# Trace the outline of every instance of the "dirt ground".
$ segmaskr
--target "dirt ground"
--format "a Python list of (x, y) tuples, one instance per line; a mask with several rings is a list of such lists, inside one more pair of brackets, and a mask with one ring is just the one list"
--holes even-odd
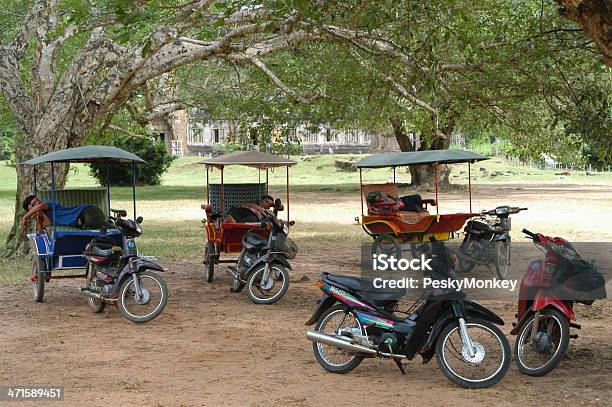
[[(465, 390), (452, 384), (440, 372), (434, 360), (422, 366), (419, 357), (408, 363), (406, 376), (402, 376), (394, 363), (388, 360), (368, 359), (348, 375), (327, 374), (315, 360), (304, 324), (313, 310), (320, 292), (313, 283), (319, 272), (358, 273), (359, 247), (354, 242), (310, 241), (300, 242), (300, 253), (294, 262), (295, 278), (285, 298), (273, 306), (255, 306), (243, 294), (229, 293), (229, 280), (221, 266), (212, 285), (202, 280), (200, 259), (196, 256), (180, 261), (160, 260), (170, 271), (164, 275), (170, 290), (170, 297), (165, 312), (152, 323), (137, 325), (121, 318), (114, 306), (107, 316), (92, 314), (74, 288), (83, 282), (76, 280), (60, 280), (49, 283), (44, 303), (32, 303), (29, 287), (0, 287), (0, 384), (44, 384), (65, 386), (65, 405), (262, 406), (373, 405), (405, 406), (414, 405), (609, 405), (612, 399), (612, 302), (600, 301), (589, 307), (577, 306), (578, 322), (582, 324), (579, 339), (571, 342), (569, 358), (546, 377), (533, 378), (521, 374), (513, 363), (505, 378), (491, 389)], [(579, 240), (612, 241), (609, 229), (611, 208), (610, 191), (603, 187), (566, 186), (558, 188), (532, 186), (524, 189), (482, 187), (480, 193), (488, 196), (478, 207), (504, 202), (529, 205), (529, 212), (515, 216), (513, 235), (518, 241), (522, 227)], [(503, 331), (508, 334), (516, 307), (515, 301), (482, 301), (506, 321)], [(450, 210), (466, 202), (453, 195), (444, 210)], [(319, 205), (336, 206), (338, 201), (324, 196)], [(352, 227), (349, 220), (338, 224), (338, 230)], [(308, 216), (297, 213), (300, 220), (308, 221)], [(302, 204), (302, 210), (309, 205), (305, 196)]]

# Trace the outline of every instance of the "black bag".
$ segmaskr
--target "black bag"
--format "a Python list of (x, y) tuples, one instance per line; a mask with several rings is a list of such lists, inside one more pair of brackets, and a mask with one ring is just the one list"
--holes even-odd
[(572, 300), (590, 305), (594, 300), (601, 299), (605, 299), (607, 295), (605, 288), (605, 281), (601, 273), (598, 272), (594, 264), (588, 262), (580, 258), (576, 258), (571, 260), (564, 259), (558, 264), (553, 276), (553, 286), (562, 299)]

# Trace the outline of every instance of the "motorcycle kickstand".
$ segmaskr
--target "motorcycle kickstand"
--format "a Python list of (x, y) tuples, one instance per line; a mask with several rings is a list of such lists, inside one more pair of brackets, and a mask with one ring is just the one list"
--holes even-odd
[(404, 375), (406, 374), (404, 367), (408, 364), (403, 364), (401, 361), (401, 359), (395, 358), (392, 358), (401, 372), (403, 376)]

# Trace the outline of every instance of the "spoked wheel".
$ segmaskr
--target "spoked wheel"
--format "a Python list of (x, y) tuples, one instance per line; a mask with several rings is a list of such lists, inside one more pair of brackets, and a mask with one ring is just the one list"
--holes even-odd
[(265, 265), (263, 264), (249, 275), (246, 282), (247, 290), (247, 295), (251, 301), (257, 304), (273, 304), (282, 298), (288, 290), (289, 282), (289, 275), (284, 266), (275, 263), (269, 265), (269, 273), (267, 278), (263, 281), (264, 275)]
[(42, 270), (43, 262), (40, 258), (35, 258), (32, 263), (32, 273), (31, 277), (33, 293), (33, 297), (34, 301), (38, 302), (42, 302), (44, 297), (45, 283), (45, 277), (46, 273)]
[[(320, 317), (315, 326), (315, 331), (331, 335), (340, 335), (349, 337), (352, 335), (363, 335), (361, 324), (352, 312), (347, 312), (344, 306), (339, 304), (330, 308)], [(318, 363), (329, 372), (341, 374), (347, 373), (351, 371), (361, 363), (365, 356), (361, 354), (349, 352), (345, 350), (329, 345), (313, 342), (313, 350)]]
[(542, 376), (553, 370), (560, 362), (565, 355), (569, 344), (569, 320), (560, 312), (553, 309), (541, 311), (538, 321), (538, 325), (535, 340), (532, 340), (532, 330), (535, 318), (535, 314), (530, 315), (530, 317), (524, 321), (519, 331), (515, 344), (515, 361), (520, 371), (525, 374), (532, 376)]
[[(87, 303), (92, 312), (99, 313), (103, 311), (106, 307), (106, 302), (102, 301), (102, 300), (87, 296)], [(93, 283), (95, 275), (95, 271), (92, 265), (88, 262), (86, 270), (86, 284), (87, 288), (92, 289), (93, 287)]]
[(506, 338), (499, 328), (492, 323), (484, 320), (468, 318), (466, 322), (467, 330), (473, 346), (473, 352), (471, 356), (468, 349), (463, 343), (460, 332), (459, 324), (454, 322), (446, 326), (438, 338), (436, 348), (436, 354), (438, 365), (447, 378), (457, 385), (467, 388), (483, 388), (492, 386), (501, 380), (509, 368), (511, 357), (510, 346)]
[(476, 263), (470, 260), (468, 253), (470, 252), (469, 247), (472, 243), (471, 241), (468, 242), (464, 241), (459, 249), (459, 255), (457, 256), (458, 260), (458, 271), (467, 273), (473, 270)]
[(429, 243), (413, 242), (414, 243), (410, 243), (410, 250), (413, 258), (417, 259), (421, 257), (422, 254), (426, 254), (430, 252), (431, 248)]
[(154, 273), (147, 271), (137, 273), (141, 294), (137, 299), (133, 276), (127, 277), (122, 284), (119, 291), (119, 297), (117, 303), (118, 308), (122, 315), (131, 321), (139, 323), (151, 321), (159, 315), (163, 310), (166, 304), (168, 296), (168, 291), (165, 283), (161, 277)]
[(376, 236), (372, 244), (371, 251), (374, 256), (374, 254), (378, 255), (385, 254), (388, 256), (392, 256), (397, 259), (401, 258), (401, 247), (398, 239), (394, 236), (390, 234), (382, 234)]
[(205, 251), (205, 259), (204, 263), (205, 265), (204, 272), (206, 281), (210, 283), (213, 281), (215, 264), (216, 257), (215, 256), (215, 247), (214, 243), (207, 243)]
[(509, 253), (510, 243), (507, 241), (497, 241), (494, 245), (494, 252), (495, 270), (498, 278), (502, 279), (506, 279), (508, 275), (509, 261)]

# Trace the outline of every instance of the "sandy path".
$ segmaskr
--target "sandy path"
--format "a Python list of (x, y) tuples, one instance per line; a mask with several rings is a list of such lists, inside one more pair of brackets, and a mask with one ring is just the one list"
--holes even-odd
[[(514, 365), (501, 383), (490, 389), (468, 391), (451, 384), (438, 369), (434, 362), (421, 366), (420, 357), (409, 363), (406, 376), (402, 376), (393, 363), (386, 360), (367, 360), (349, 375), (335, 375), (324, 372), (314, 359), (311, 345), (306, 339), (304, 322), (310, 315), (320, 293), (312, 281), (320, 271), (353, 272), (357, 269), (357, 251), (354, 243), (308, 241), (302, 245), (294, 267), (311, 280), (292, 284), (286, 297), (275, 306), (254, 306), (243, 294), (230, 294), (228, 278), (220, 270), (213, 285), (202, 282), (198, 257), (177, 261), (161, 261), (172, 271), (164, 276), (169, 285), (171, 296), (165, 312), (154, 323), (136, 325), (123, 319), (114, 308), (108, 316), (91, 314), (84, 300), (74, 291), (80, 281), (54, 281), (49, 285), (45, 302), (37, 305), (31, 301), (29, 288), (0, 288), (0, 384), (58, 384), (66, 387), (66, 405), (200, 405), (273, 406), (362, 405), (543, 405), (607, 405), (612, 398), (611, 303), (601, 301), (589, 308), (581, 306), (576, 309), (582, 328), (579, 340), (572, 342), (570, 357), (555, 371), (543, 378), (531, 378), (520, 374)], [(585, 190), (577, 187), (560, 190), (491, 190), (491, 197), (482, 206), (499, 202), (503, 196), (521, 204), (528, 198), (529, 213), (515, 217), (515, 227), (547, 228), (567, 237), (584, 240), (595, 233), (609, 241), (612, 237), (602, 219), (609, 219), (610, 192), (593, 186)], [(508, 323), (502, 330), (508, 334), (516, 305), (507, 301), (486, 302)], [(334, 257), (321, 258), (321, 248), (329, 249)], [(319, 202), (318, 210), (322, 214), (331, 202)], [(578, 215), (578, 208), (583, 208), (584, 216)], [(343, 208), (342, 213), (349, 213), (352, 208)], [(447, 206), (462, 204), (457, 200)], [(297, 206), (310, 207), (302, 201)], [(551, 216), (542, 218), (544, 210)]]

